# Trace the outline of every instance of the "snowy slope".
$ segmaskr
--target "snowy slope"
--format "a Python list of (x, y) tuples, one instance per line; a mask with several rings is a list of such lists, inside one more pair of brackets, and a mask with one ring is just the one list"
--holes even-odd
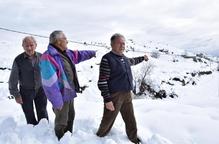
[[(133, 102), (139, 131), (139, 135), (145, 143), (150, 144), (215, 144), (219, 143), (218, 135), (219, 123), (219, 72), (216, 70), (217, 64), (213, 62), (202, 59), (207, 63), (195, 62), (191, 59), (186, 59), (180, 56), (186, 52), (169, 46), (165, 44), (150, 42), (141, 42), (127, 41), (128, 45), (127, 49), (134, 48), (136, 52), (129, 51), (125, 54), (130, 57), (143, 55), (144, 52), (151, 56), (151, 52), (161, 49), (168, 50), (168, 54), (161, 53), (160, 57), (156, 59), (150, 56), (149, 63), (153, 64), (154, 68), (149, 78), (152, 82), (154, 89), (164, 89), (168, 91), (173, 91), (179, 96), (173, 99), (168, 97), (165, 99), (152, 99), (146, 96), (140, 99), (134, 99)], [(101, 57), (110, 49), (92, 46), (78, 45), (69, 43), (69, 48), (74, 49), (92, 49), (97, 50), (97, 57), (77, 65), (80, 84), (88, 86), (82, 94), (79, 94), (75, 101), (75, 105), (76, 115), (74, 123), (74, 130), (73, 135), (66, 133), (64, 137), (58, 142), (53, 131), (54, 117), (50, 103), (48, 104), (49, 118), (49, 124), (46, 120), (42, 120), (38, 126), (26, 125), (25, 118), (19, 105), (13, 100), (8, 99), (9, 94), (7, 88), (7, 82), (10, 72), (8, 69), (0, 70), (0, 109), (0, 144), (24, 144), (28, 143), (37, 144), (59, 144), (76, 144), (80, 143), (85, 144), (128, 144), (130, 143), (126, 136), (124, 128), (124, 124), (120, 115), (118, 116), (114, 125), (110, 133), (105, 138), (98, 138), (95, 134), (101, 120), (103, 109), (103, 104), (100, 92), (97, 87), (99, 64)], [(0, 60), (0, 67), (10, 68), (14, 58), (22, 49), (9, 42), (2, 42), (0, 51), (1, 55)], [(184, 86), (179, 82), (170, 80), (174, 77), (183, 78), (187, 76), (186, 80), (194, 80), (197, 85), (188, 84)], [(145, 62), (131, 68), (135, 76), (139, 76), (142, 68), (147, 63)], [(213, 74), (192, 77), (189, 73), (201, 71), (212, 70)], [(40, 52), (44, 51), (46, 47), (46, 42), (41, 42), (39, 50)], [(161, 81), (168, 81), (175, 85), (169, 85)], [(179, 61), (173, 63), (174, 59)], [(6, 48), (9, 52), (5, 53)]]

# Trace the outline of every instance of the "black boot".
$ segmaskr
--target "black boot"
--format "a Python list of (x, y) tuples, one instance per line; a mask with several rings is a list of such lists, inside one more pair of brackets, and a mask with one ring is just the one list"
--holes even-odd
[(64, 129), (65, 128), (56, 128), (55, 131), (55, 133), (59, 141), (62, 137), (63, 137), (65, 132)]
[(141, 142), (140, 138), (137, 138), (136, 142), (133, 143), (137, 144), (141, 144)]

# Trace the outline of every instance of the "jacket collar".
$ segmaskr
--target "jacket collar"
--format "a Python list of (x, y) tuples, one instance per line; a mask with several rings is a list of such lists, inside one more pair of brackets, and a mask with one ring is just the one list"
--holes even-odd
[(60, 53), (69, 53), (69, 50), (67, 49), (64, 51), (62, 51), (54, 45), (50, 44), (48, 46), (48, 50), (50, 54), (54, 56), (59, 54)]
[(124, 57), (124, 54), (120, 55), (119, 55), (112, 51), (110, 51), (110, 53), (118, 57)]

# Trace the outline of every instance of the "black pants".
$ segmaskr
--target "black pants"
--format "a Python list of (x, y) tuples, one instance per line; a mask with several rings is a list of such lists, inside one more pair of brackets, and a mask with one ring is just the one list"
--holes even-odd
[(55, 128), (54, 128), (56, 136), (57, 136), (58, 140), (60, 140), (68, 130), (70, 132), (72, 133), (73, 129), (73, 124), (75, 116), (74, 104), (74, 100), (70, 100), (72, 101), (64, 102), (64, 104), (61, 110), (53, 109), (53, 110), (55, 114)]
[[(39, 121), (43, 118), (46, 118), (48, 121), (48, 115), (46, 107), (47, 107), (47, 99), (44, 92), (43, 88), (39, 88), (36, 92), (36, 90), (32, 90), (28, 89), (20, 88), (20, 93), (22, 97), (23, 102), (22, 107), (24, 113), (28, 125), (29, 124), (37, 125)], [(34, 102), (36, 110), (37, 116), (37, 120), (35, 116), (33, 102)]]

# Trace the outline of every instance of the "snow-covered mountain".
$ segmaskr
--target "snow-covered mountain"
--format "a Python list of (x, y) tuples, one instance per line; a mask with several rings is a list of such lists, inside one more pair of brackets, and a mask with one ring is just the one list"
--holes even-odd
[(188, 50), (194, 52), (204, 53), (215, 56), (219, 57), (219, 44), (217, 43), (219, 38), (219, 35), (212, 35), (206, 38), (205, 36), (205, 38), (203, 37), (195, 39), (188, 40), (187, 43), (182, 46), (183, 47)]
[[(140, 42), (131, 39), (127, 39), (126, 56), (131, 57), (140, 56), (146, 54), (149, 56), (149, 61), (137, 65), (132, 67), (136, 87), (133, 102), (138, 126), (139, 134), (144, 143), (151, 144), (215, 144), (219, 143), (218, 135), (219, 123), (219, 75), (217, 58), (208, 56), (200, 53), (191, 53), (162, 43), (150, 41)], [(0, 42), (0, 76), (0, 131), (0, 144), (24, 144), (28, 143), (37, 144), (59, 144), (126, 144), (130, 143), (125, 134), (125, 127), (123, 122), (121, 116), (117, 117), (116, 121), (110, 133), (105, 138), (100, 138), (95, 135), (101, 119), (103, 110), (103, 101), (97, 86), (99, 64), (102, 56), (110, 50), (105, 43), (95, 43), (97, 46), (87, 45), (92, 43), (84, 43), (84, 45), (69, 43), (69, 49), (88, 49), (97, 50), (97, 57), (77, 65), (77, 69), (81, 85), (87, 87), (82, 94), (79, 94), (75, 101), (75, 107), (76, 115), (74, 125), (73, 135), (66, 133), (64, 137), (58, 142), (53, 131), (54, 117), (50, 102), (48, 106), (49, 116), (49, 124), (46, 120), (42, 120), (37, 126), (27, 125), (24, 116), (20, 107), (13, 99), (8, 99), (9, 94), (7, 81), (9, 77), (11, 65), (15, 56), (22, 52), (22, 48), (10, 42), (4, 41)], [(152, 92), (144, 91), (139, 94), (142, 77), (145, 73), (147, 74), (144, 78), (145, 82)], [(38, 41), (38, 51), (43, 52), (48, 44), (44, 41)], [(154, 93), (158, 94), (161, 90), (165, 91), (166, 96), (162, 95), (159, 99)]]

